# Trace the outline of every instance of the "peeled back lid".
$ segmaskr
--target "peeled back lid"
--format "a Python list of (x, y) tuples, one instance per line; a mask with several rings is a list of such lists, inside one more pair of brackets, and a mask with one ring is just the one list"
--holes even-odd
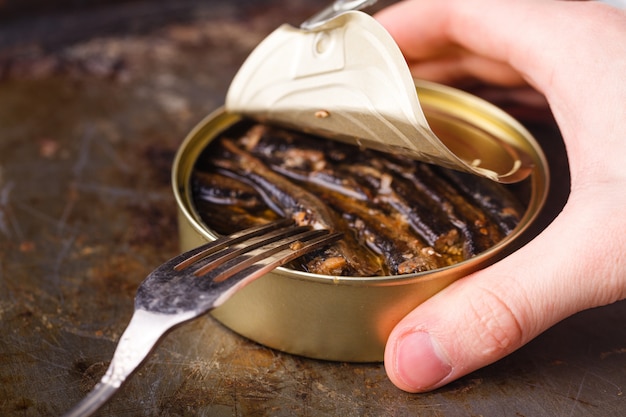
[(397, 153), (422, 161), (483, 176), (502, 183), (510, 183), (524, 180), (532, 170), (532, 159), (513, 142), (487, 135), (456, 135), (453, 143), (443, 143), (431, 129), (422, 109), (412, 76), (401, 51), (391, 36), (373, 17), (358, 11), (348, 11), (306, 30), (283, 24), (261, 42), (246, 60), (231, 83), (226, 99), (226, 110), (263, 121), (283, 125), (324, 137), (382, 151)]

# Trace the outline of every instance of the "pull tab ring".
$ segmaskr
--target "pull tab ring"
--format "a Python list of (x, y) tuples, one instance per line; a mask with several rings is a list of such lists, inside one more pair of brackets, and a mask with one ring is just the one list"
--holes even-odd
[(347, 11), (361, 10), (374, 4), (378, 1), (376, 0), (336, 0), (329, 6), (313, 16), (301, 24), (300, 28), (307, 31), (315, 30), (317, 28), (323, 25), (328, 21)]

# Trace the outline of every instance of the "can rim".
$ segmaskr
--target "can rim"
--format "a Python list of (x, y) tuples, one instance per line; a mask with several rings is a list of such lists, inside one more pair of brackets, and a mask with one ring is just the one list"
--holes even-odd
[[(541, 148), (530, 132), (520, 123), (501, 109), (478, 97), (454, 88), (420, 80), (415, 80), (417, 91), (441, 96), (450, 95), (460, 99), (458, 105), (474, 108), (473, 114), (495, 114), (499, 122), (519, 135), (528, 147), (535, 164), (529, 177), (532, 190), (525, 212), (515, 229), (492, 247), (472, 257), (452, 265), (432, 270), (409, 274), (366, 277), (336, 276), (316, 274), (280, 267), (274, 269), (274, 274), (287, 278), (333, 285), (366, 286), (388, 286), (403, 285), (418, 281), (425, 281), (435, 279), (453, 269), (462, 269), (466, 266), (471, 267), (474, 272), (478, 264), (481, 268), (491, 264), (494, 257), (501, 254), (516, 239), (525, 232), (538, 216), (547, 199), (549, 183), (549, 173), (547, 160)], [(189, 181), (194, 166), (200, 153), (216, 135), (243, 117), (228, 112), (221, 106), (202, 119), (187, 135), (177, 151), (173, 164), (171, 176), (173, 191), (180, 215), (184, 216), (185, 220), (199, 235), (208, 240), (217, 239), (217, 235), (209, 230), (195, 213), (192, 203)], [(215, 134), (200, 139), (204, 130), (209, 130)]]

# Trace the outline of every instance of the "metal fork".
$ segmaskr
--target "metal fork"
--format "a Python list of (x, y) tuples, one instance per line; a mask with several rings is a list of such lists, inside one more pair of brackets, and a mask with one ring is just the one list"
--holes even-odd
[(239, 289), (264, 274), (306, 253), (336, 241), (341, 237), (341, 233), (331, 233), (327, 230), (313, 230), (305, 226), (295, 227), (292, 220), (283, 220), (249, 229), (216, 240), (175, 257), (154, 270), (139, 286), (135, 299), (135, 311), (119, 342), (109, 367), (102, 379), (86, 397), (67, 413), (65, 417), (90, 416), (115, 394), (122, 384), (142, 363), (162, 336), (175, 326), (198, 317), (222, 304)]

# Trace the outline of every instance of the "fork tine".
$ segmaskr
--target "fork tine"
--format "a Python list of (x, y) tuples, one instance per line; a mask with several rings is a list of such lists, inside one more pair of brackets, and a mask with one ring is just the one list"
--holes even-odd
[(198, 260), (194, 266), (200, 262), (205, 265), (196, 272), (196, 275), (203, 275), (232, 259), (245, 253), (250, 252), (258, 248), (281, 240), (296, 234), (311, 230), (309, 226), (287, 226), (259, 236), (253, 236), (248, 240), (244, 240), (236, 244), (228, 246), (218, 251), (212, 253), (200, 260)]
[[(213, 303), (213, 307), (217, 307), (227, 300), (239, 289), (256, 279), (278, 267), (283, 265), (298, 257), (306, 253), (334, 242), (340, 239), (344, 235), (341, 233), (319, 233), (326, 231), (316, 230), (309, 233), (314, 236), (304, 243), (302, 238), (280, 246), (277, 250), (272, 249), (273, 255), (266, 252), (261, 252), (253, 257), (236, 263), (229, 269), (220, 273), (218, 277), (212, 281), (218, 283), (228, 281), (234, 283), (231, 287), (226, 289), (222, 293)], [(294, 246), (296, 242), (302, 243)]]
[[(305, 243), (309, 240), (329, 234), (329, 230), (312, 230), (308, 229), (296, 231), (292, 233), (285, 234), (280, 240), (276, 239), (269, 240), (260, 244), (255, 248), (249, 251), (244, 249), (237, 251), (239, 255), (230, 259), (223, 263), (213, 262), (199, 268), (195, 273), (196, 276), (203, 276), (210, 272), (210, 276), (214, 282), (221, 282), (227, 279), (231, 275), (258, 261), (273, 255), (281, 251), (291, 247), (298, 242)], [(297, 249), (295, 247), (291, 251)]]
[(215, 252), (227, 247), (255, 236), (263, 235), (267, 232), (290, 225), (295, 222), (291, 219), (282, 219), (275, 222), (265, 224), (238, 232), (227, 236), (223, 236), (215, 240), (196, 249), (198, 252), (189, 257), (189, 252), (185, 255), (181, 255), (182, 261), (178, 262), (174, 267), (174, 270), (179, 271), (186, 268), (191, 265)]

